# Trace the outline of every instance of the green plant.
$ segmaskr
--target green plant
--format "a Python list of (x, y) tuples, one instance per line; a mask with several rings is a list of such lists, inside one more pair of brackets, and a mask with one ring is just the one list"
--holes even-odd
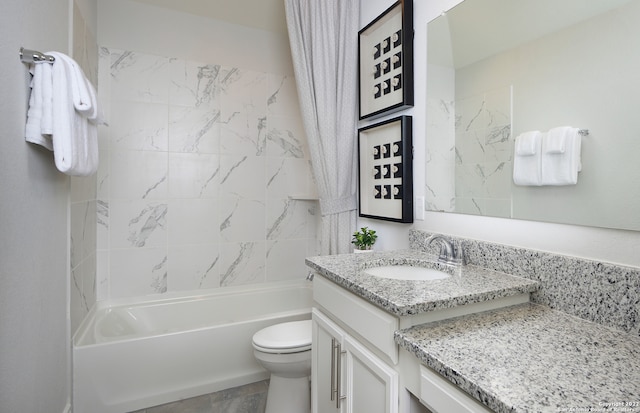
[(352, 241), (351, 242), (355, 245), (357, 249), (364, 250), (369, 250), (375, 243), (377, 238), (376, 231), (368, 229), (368, 227), (363, 227), (358, 231), (354, 232)]

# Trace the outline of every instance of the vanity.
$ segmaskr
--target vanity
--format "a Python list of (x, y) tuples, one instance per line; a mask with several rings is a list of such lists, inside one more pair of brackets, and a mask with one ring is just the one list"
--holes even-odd
[[(315, 272), (314, 289), (312, 369), (312, 412), (444, 413), (461, 412), (540, 412), (575, 411), (580, 408), (599, 408), (603, 411), (619, 411), (640, 412), (640, 341), (638, 337), (530, 301), (531, 294), (538, 294), (541, 285), (539, 281), (473, 265), (451, 266), (439, 263), (436, 256), (419, 248), (410, 250), (338, 255), (307, 258), (306, 264)], [(402, 272), (411, 267), (427, 269), (429, 280), (415, 280), (413, 274), (389, 275), (384, 272), (395, 266)]]
[[(309, 258), (306, 263), (314, 272), (312, 408), (315, 413), (334, 412), (535, 412), (618, 411), (640, 413), (640, 269), (471, 240), (460, 240), (471, 265), (455, 268), (446, 278), (425, 281), (385, 278), (366, 270), (386, 266), (423, 266), (443, 270), (424, 241), (427, 234), (410, 231), (411, 250)], [(628, 184), (626, 177), (637, 176), (639, 116), (628, 116), (628, 108), (637, 108), (640, 94), (627, 92), (638, 83), (638, 39), (639, 0), (590, 2), (467, 0), (432, 3), (434, 19), (427, 24), (425, 189), (427, 210), (639, 231), (638, 211), (640, 186)], [(588, 129), (582, 149), (582, 171), (576, 186), (521, 186), (512, 184), (514, 138), (529, 130), (549, 130), (562, 124)], [(594, 199), (622, 201), (597, 203)]]
[[(314, 412), (371, 412), (390, 413), (416, 411), (416, 405), (410, 394), (421, 397), (421, 386), (439, 386), (455, 392), (455, 402), (474, 412), (488, 412), (486, 408), (426, 368), (422, 369), (420, 361), (397, 344), (395, 334), (411, 327), (473, 313), (526, 303), (529, 301), (529, 293), (537, 289), (538, 282), (472, 266), (452, 266), (439, 263), (436, 257), (420, 251), (398, 251), (316, 257), (307, 259), (307, 265), (319, 275), (314, 278), (313, 338), (312, 363), (312, 403)], [(400, 275), (398, 280), (393, 273), (394, 266), (399, 271), (415, 268), (431, 270), (427, 281), (407, 279), (415, 277), (411, 274)], [(391, 272), (387, 274), (375, 274), (379, 268)]]

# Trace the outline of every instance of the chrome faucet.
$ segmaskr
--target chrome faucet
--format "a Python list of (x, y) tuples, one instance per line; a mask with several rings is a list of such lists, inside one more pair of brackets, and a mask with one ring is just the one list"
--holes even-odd
[(443, 236), (434, 234), (427, 239), (427, 246), (431, 245), (435, 241), (439, 241), (440, 245), (440, 250), (438, 260), (440, 262), (448, 264), (466, 265), (466, 261), (461, 246), (457, 246), (454, 242)]

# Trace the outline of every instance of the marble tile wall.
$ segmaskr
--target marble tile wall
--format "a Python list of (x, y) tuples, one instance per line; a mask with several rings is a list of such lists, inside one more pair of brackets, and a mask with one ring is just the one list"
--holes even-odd
[(435, 211), (454, 212), (456, 205), (456, 186), (455, 115), (455, 105), (453, 100), (432, 98), (427, 99), (427, 111), (428, 115), (426, 130), (428, 145), (426, 145), (426, 204), (427, 210)]
[[(541, 285), (540, 290), (532, 294), (532, 301), (537, 302), (573, 315), (632, 334), (640, 336), (640, 269), (574, 257), (474, 240), (451, 237), (460, 243), (470, 264), (539, 281)], [(417, 230), (410, 230), (410, 247), (437, 254), (436, 245), (426, 246), (426, 238), (431, 234)]]
[(426, 198), (428, 210), (511, 217), (511, 170), (513, 141), (511, 137), (511, 86), (505, 86), (463, 98), (454, 99), (453, 94), (464, 95), (464, 91), (456, 90), (454, 74), (437, 67), (430, 67), (430, 75), (442, 82), (432, 80), (431, 89), (427, 103), (427, 121)]
[(428, 94), (427, 98), (426, 125), (425, 192), (426, 209), (434, 211), (454, 212), (455, 207), (455, 69), (432, 64), (428, 65), (427, 88)]
[(511, 217), (511, 205), (512, 144), (511, 133), (511, 88), (507, 86), (455, 101), (455, 211), (468, 214), (488, 215), (500, 217)]
[(304, 256), (316, 254), (317, 201), (293, 200), (288, 195), (315, 193), (305, 135), (299, 113), (294, 79), (290, 76), (245, 70), (218, 62), (198, 62), (115, 49), (100, 48), (100, 98), (106, 108), (109, 126), (100, 138), (101, 166), (98, 175), (97, 219), (98, 229), (98, 299), (113, 298), (294, 279), (305, 276)]
[[(70, 292), (71, 335), (75, 332), (81, 321), (96, 301), (96, 224), (97, 190), (96, 175), (89, 177), (70, 177), (70, 265), (71, 269)], [(98, 53), (98, 48), (95, 36), (88, 27), (79, 7), (73, 2), (73, 57), (81, 67), (89, 80), (97, 87)]]

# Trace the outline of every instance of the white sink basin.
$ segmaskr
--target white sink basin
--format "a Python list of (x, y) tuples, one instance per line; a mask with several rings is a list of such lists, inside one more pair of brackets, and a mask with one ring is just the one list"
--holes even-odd
[(416, 266), (400, 265), (392, 265), (390, 266), (385, 266), (369, 268), (364, 271), (366, 274), (383, 278), (401, 280), (416, 280), (427, 281), (444, 279), (450, 277), (450, 274), (436, 269)]

